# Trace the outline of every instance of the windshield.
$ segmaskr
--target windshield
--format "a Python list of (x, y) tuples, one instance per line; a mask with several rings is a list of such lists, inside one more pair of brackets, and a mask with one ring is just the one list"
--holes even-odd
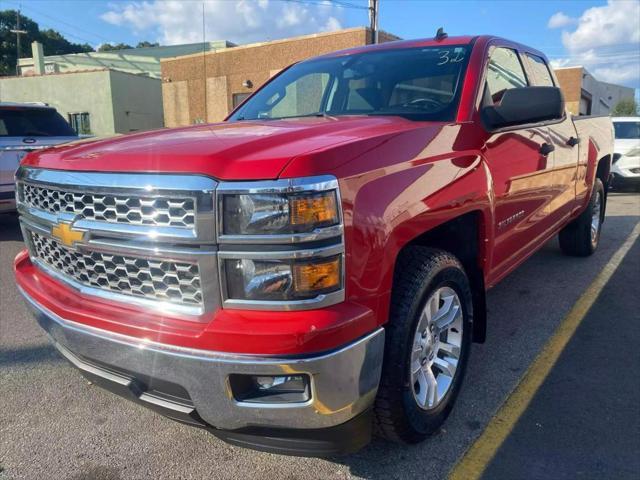
[(615, 131), (615, 139), (640, 139), (640, 122), (628, 121), (630, 122), (613, 122), (614, 127)]
[(455, 116), (468, 55), (466, 46), (446, 46), (387, 50), (316, 59), (296, 64), (267, 84), (230, 116), (229, 121), (250, 120), (269, 120), (313, 116), (376, 115), (400, 116), (413, 120), (452, 121)]
[(60, 136), (76, 136), (76, 134), (66, 121), (56, 110), (48, 108), (0, 108), (0, 137), (37, 137)]

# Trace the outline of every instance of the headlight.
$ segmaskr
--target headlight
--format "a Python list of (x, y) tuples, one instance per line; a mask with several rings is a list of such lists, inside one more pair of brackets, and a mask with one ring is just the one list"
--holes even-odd
[(227, 235), (266, 235), (291, 234), (311, 232), (315, 229), (339, 224), (338, 204), (335, 191), (320, 192), (295, 194), (271, 194), (267, 193), (251, 194), (225, 194), (222, 198), (222, 234)]
[(301, 300), (312, 298), (338, 290), (342, 287), (341, 267), (341, 254), (328, 258), (321, 258), (310, 260), (263, 260), (241, 259), (225, 259), (225, 266), (228, 298), (238, 300), (263, 300), (268, 301)]
[(344, 245), (342, 217), (338, 183), (334, 176), (317, 177), (250, 182), (222, 182), (217, 189), (219, 264), (224, 308), (281, 309), (285, 310), (317, 308), (344, 300)]

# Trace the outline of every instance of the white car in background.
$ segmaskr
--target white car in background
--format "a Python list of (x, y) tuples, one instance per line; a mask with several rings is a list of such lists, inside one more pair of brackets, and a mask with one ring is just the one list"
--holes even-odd
[(16, 103), (0, 102), (0, 213), (15, 211), (15, 184), (14, 176), (22, 157), (30, 151), (76, 140), (79, 138), (77, 134), (58, 112), (52, 107), (38, 103)]
[(614, 188), (626, 186), (631, 186), (640, 187), (640, 117), (613, 117), (612, 120), (615, 132), (615, 140), (612, 170)]

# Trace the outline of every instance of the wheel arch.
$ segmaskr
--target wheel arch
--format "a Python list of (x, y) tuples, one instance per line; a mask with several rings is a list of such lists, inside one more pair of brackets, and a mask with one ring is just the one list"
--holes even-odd
[(486, 331), (487, 325), (485, 288), (483, 264), (485, 241), (486, 235), (483, 214), (481, 210), (473, 210), (445, 222), (419, 235), (404, 245), (400, 250), (396, 258), (396, 267), (400, 257), (408, 247), (420, 246), (440, 249), (449, 252), (458, 258), (462, 264), (469, 280), (473, 297), (473, 342), (482, 343), (486, 340)]

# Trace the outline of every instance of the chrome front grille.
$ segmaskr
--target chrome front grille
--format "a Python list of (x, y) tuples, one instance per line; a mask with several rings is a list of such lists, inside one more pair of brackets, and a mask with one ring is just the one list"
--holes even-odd
[(155, 310), (161, 314), (175, 312), (192, 321), (206, 321), (208, 317), (203, 313), (215, 311), (221, 304), (218, 273), (214, 202), (217, 181), (201, 175), (74, 172), (22, 167), (16, 172), (18, 208), (23, 235), (33, 263), (58, 280), (87, 295)]
[(54, 240), (31, 231), (31, 241), (34, 256), (58, 273), (65, 275), (84, 285), (122, 294), (186, 305), (202, 305), (203, 296), (198, 264), (103, 253), (95, 251), (80, 252), (66, 247)]
[(84, 219), (105, 222), (138, 225), (186, 228), (194, 228), (195, 222), (195, 202), (193, 198), (157, 198), (140, 196), (109, 194), (75, 191), (71, 191), (24, 183), (21, 190), (22, 201), (28, 206), (54, 214), (67, 213), (80, 216)]

